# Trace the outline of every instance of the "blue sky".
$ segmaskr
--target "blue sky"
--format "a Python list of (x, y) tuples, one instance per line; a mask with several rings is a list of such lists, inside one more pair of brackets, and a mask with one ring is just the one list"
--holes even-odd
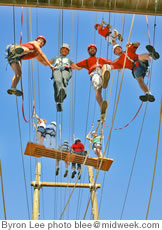
[[(1, 146), (0, 157), (2, 166), (7, 219), (28, 219), (28, 215), (23, 173), (19, 132), (16, 102), (16, 98), (7, 94), (7, 90), (10, 86), (13, 73), (5, 58), (5, 46), (14, 42), (13, 7), (1, 6), (0, 11), (1, 27), (0, 59), (1, 63), (1, 83), (0, 87), (1, 103)], [(89, 44), (95, 42), (98, 48), (97, 56), (107, 57), (107, 44), (105, 40), (95, 33), (93, 25), (104, 18), (107, 22), (110, 15), (110, 23), (121, 32), (122, 14), (95, 12), (31, 8), (32, 34), (33, 39), (40, 33), (48, 39), (42, 50), (50, 60), (57, 55), (62, 41), (69, 43), (71, 47), (70, 58), (75, 62), (88, 57), (87, 48)], [(62, 125), (62, 140), (68, 139), (72, 145), (72, 135), (80, 137), (88, 150), (90, 144), (84, 140), (94, 121), (95, 128), (99, 117), (99, 108), (95, 101), (95, 92), (91, 87), (89, 110), (88, 106), (90, 82), (87, 70), (75, 71), (68, 87), (68, 95), (64, 103), (62, 116), (56, 113), (56, 108), (53, 96), (53, 88), (51, 78), (51, 70), (34, 60), (34, 70), (36, 101), (36, 112), (49, 123), (55, 120)], [(161, 64), (161, 58), (152, 64), (151, 91), (157, 100), (153, 103), (149, 103), (147, 110), (133, 174), (123, 215), (123, 219), (145, 219), (148, 204), (155, 157), (160, 113), (160, 101), (162, 93)], [(114, 161), (110, 171), (105, 173), (105, 179), (103, 184), (104, 172), (100, 172), (97, 182), (104, 188), (102, 193), (100, 188), (97, 193), (99, 204), (101, 200), (100, 219), (120, 219), (122, 208), (134, 157), (136, 150), (145, 108), (144, 104), (137, 117), (128, 127), (120, 131), (112, 131), (110, 145), (106, 152)], [(125, 70), (124, 78), (117, 112), (114, 124), (115, 128), (122, 127), (130, 121), (137, 111), (141, 103), (139, 97), (142, 93), (136, 81), (132, 76), (130, 70)], [(40, 219), (59, 219), (71, 189), (61, 189), (45, 188), (40, 193)], [(63, 219), (82, 219), (85, 212), (90, 193), (87, 189), (80, 190), (76, 189), (72, 197)], [(161, 209), (162, 199), (161, 195), (162, 185), (160, 178), (162, 171), (161, 163), (162, 159), (161, 153), (162, 149), (160, 137), (159, 151), (155, 181), (149, 215), (149, 219), (161, 219)], [(139, 41), (141, 44), (136, 53), (146, 53), (145, 47), (148, 43), (148, 32), (146, 22), (146, 16), (136, 14), (131, 37), (131, 42)], [(32, 84), (31, 62), (24, 61), (22, 65), (25, 114), (27, 118), (31, 112)], [(67, 182), (63, 177), (64, 171), (64, 162), (60, 164), (62, 169), (59, 176), (55, 178), (55, 160), (44, 158), (40, 159), (42, 166), (42, 181), (48, 181)], [(30, 181), (34, 181), (36, 159), (24, 156), (25, 171), (30, 212), (30, 219), (32, 215), (33, 188), (30, 187)], [(25, 123), (21, 112), (22, 100), (18, 97), (18, 102), (21, 132), (23, 153), (28, 141), (36, 141), (32, 123)], [(104, 131), (105, 139), (102, 146), (105, 146), (110, 131), (107, 126), (111, 125), (115, 97), (116, 87), (119, 89), (121, 74), (116, 72), (113, 84), (111, 97)], [(155, 46), (159, 53), (162, 53), (161, 39), (162, 27), (162, 17), (156, 17), (156, 23)], [(21, 19), (21, 8), (15, 6), (15, 31), (16, 43), (20, 42)], [(127, 42), (133, 15), (123, 15), (124, 23), (123, 48)], [(23, 43), (25, 43), (29, 34), (27, 24), (29, 8), (23, 8), (24, 19), (23, 26)], [(154, 16), (148, 16), (151, 39), (151, 44), (153, 43), (154, 23)], [(88, 183), (88, 171), (85, 165), (81, 182)], [(116, 58), (112, 53), (112, 47), (109, 46), (108, 58), (112, 60)], [(91, 206), (90, 204), (86, 219), (91, 219)], [(0, 219), (4, 219), (2, 206), (0, 204)], [(110, 89), (111, 80), (105, 94), (107, 100)], [(71, 180), (71, 168), (68, 181), (73, 182), (77, 179)], [(60, 144), (59, 133), (58, 129), (57, 136), (58, 145)], [(90, 155), (95, 156), (91, 149)], [(60, 30), (59, 27), (59, 14), (60, 16)], [(0, 199), (2, 205), (2, 195)], [(87, 116), (88, 121), (86, 126)]]

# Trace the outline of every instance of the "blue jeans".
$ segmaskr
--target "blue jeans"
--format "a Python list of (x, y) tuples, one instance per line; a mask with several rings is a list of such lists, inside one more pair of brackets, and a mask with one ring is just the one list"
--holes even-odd
[(139, 60), (139, 66), (137, 67), (138, 66), (134, 66), (134, 68), (132, 72), (132, 73), (134, 77), (134, 78), (138, 78), (142, 76), (144, 78), (147, 72), (148, 68), (148, 62), (145, 63)]

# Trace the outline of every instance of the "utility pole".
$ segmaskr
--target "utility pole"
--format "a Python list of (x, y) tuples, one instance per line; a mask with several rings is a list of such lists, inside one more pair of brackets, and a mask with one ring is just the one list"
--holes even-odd
[(98, 220), (99, 218), (98, 207), (97, 202), (96, 187), (94, 184), (94, 181), (93, 168), (89, 166), (88, 167), (89, 181), (91, 185), (90, 191), (91, 193), (92, 209), (93, 218), (94, 220)]
[(93, 217), (94, 217), (93, 219), (97, 220), (99, 219), (97, 203), (96, 190), (96, 189), (101, 188), (101, 186), (100, 184), (96, 184), (94, 188), (94, 182), (93, 171), (92, 167), (88, 167), (89, 173), (89, 178), (90, 184), (85, 184), (81, 183), (77, 184), (73, 183), (64, 183), (46, 182), (42, 182), (40, 181), (41, 171), (41, 166), (40, 162), (37, 162), (36, 169), (35, 181), (32, 181), (30, 185), (34, 187), (34, 191), (33, 208), (32, 219), (34, 220), (38, 220), (39, 215), (40, 217), (39, 206), (39, 192), (42, 187), (73, 187), (75, 186), (77, 188), (89, 188), (91, 193), (92, 207)]
[(35, 181), (34, 186), (34, 195), (33, 204), (33, 208), (32, 219), (34, 220), (38, 220), (38, 216), (40, 216), (39, 207), (39, 196), (40, 184), (41, 168), (41, 163), (39, 162), (37, 162), (36, 169)]

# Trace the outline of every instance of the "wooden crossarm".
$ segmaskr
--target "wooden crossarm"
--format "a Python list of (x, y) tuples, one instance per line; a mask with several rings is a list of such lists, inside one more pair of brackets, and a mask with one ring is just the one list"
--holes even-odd
[[(74, 163), (76, 163), (83, 164), (86, 156), (79, 155), (77, 154), (73, 154), (59, 150), (55, 149), (47, 148), (45, 146), (34, 143), (28, 142), (26, 148), (25, 153), (23, 154), (36, 157), (47, 157), (59, 160), (68, 161)], [(99, 168), (100, 164), (100, 163), (102, 159), (100, 158), (87, 157), (87, 159), (85, 163), (85, 165), (92, 166), (97, 169)], [(108, 171), (110, 167), (113, 162), (113, 159), (105, 158), (104, 158), (101, 165), (100, 170)]]

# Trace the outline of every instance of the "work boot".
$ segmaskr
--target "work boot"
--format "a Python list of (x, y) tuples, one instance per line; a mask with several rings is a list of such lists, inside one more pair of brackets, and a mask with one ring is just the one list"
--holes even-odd
[(68, 173), (68, 170), (66, 170), (64, 174), (64, 177), (67, 177)]
[(103, 65), (102, 70), (102, 75), (103, 81), (102, 88), (106, 89), (107, 88), (110, 77), (110, 73), (107, 67), (107, 65)]
[(72, 174), (71, 178), (74, 178), (76, 174), (76, 173), (75, 169), (72, 173)]
[(102, 103), (100, 113), (101, 111), (101, 118), (100, 116), (101, 122), (104, 122), (105, 118), (105, 115), (107, 107), (108, 106), (106, 101), (103, 101)]
[(106, 112), (107, 106), (108, 106), (106, 101), (103, 101), (101, 107), (101, 111), (100, 109), (101, 114), (105, 114)]
[(155, 97), (151, 94), (150, 93), (146, 93), (146, 94), (139, 97), (141, 101), (146, 102), (146, 101), (153, 102), (155, 101)]
[(60, 103), (58, 103), (56, 104), (57, 112), (62, 112), (63, 111), (62, 106), (62, 104)]
[(154, 60), (159, 59), (160, 56), (159, 53), (155, 51), (154, 47), (150, 45), (146, 45), (146, 49), (147, 49), (149, 53), (149, 57), (150, 55)]
[(23, 92), (19, 90), (18, 90), (15, 88), (11, 88), (7, 90), (7, 93), (11, 95), (22, 96), (23, 94)]
[(57, 168), (56, 171), (56, 176), (58, 176), (59, 172), (59, 168)]

